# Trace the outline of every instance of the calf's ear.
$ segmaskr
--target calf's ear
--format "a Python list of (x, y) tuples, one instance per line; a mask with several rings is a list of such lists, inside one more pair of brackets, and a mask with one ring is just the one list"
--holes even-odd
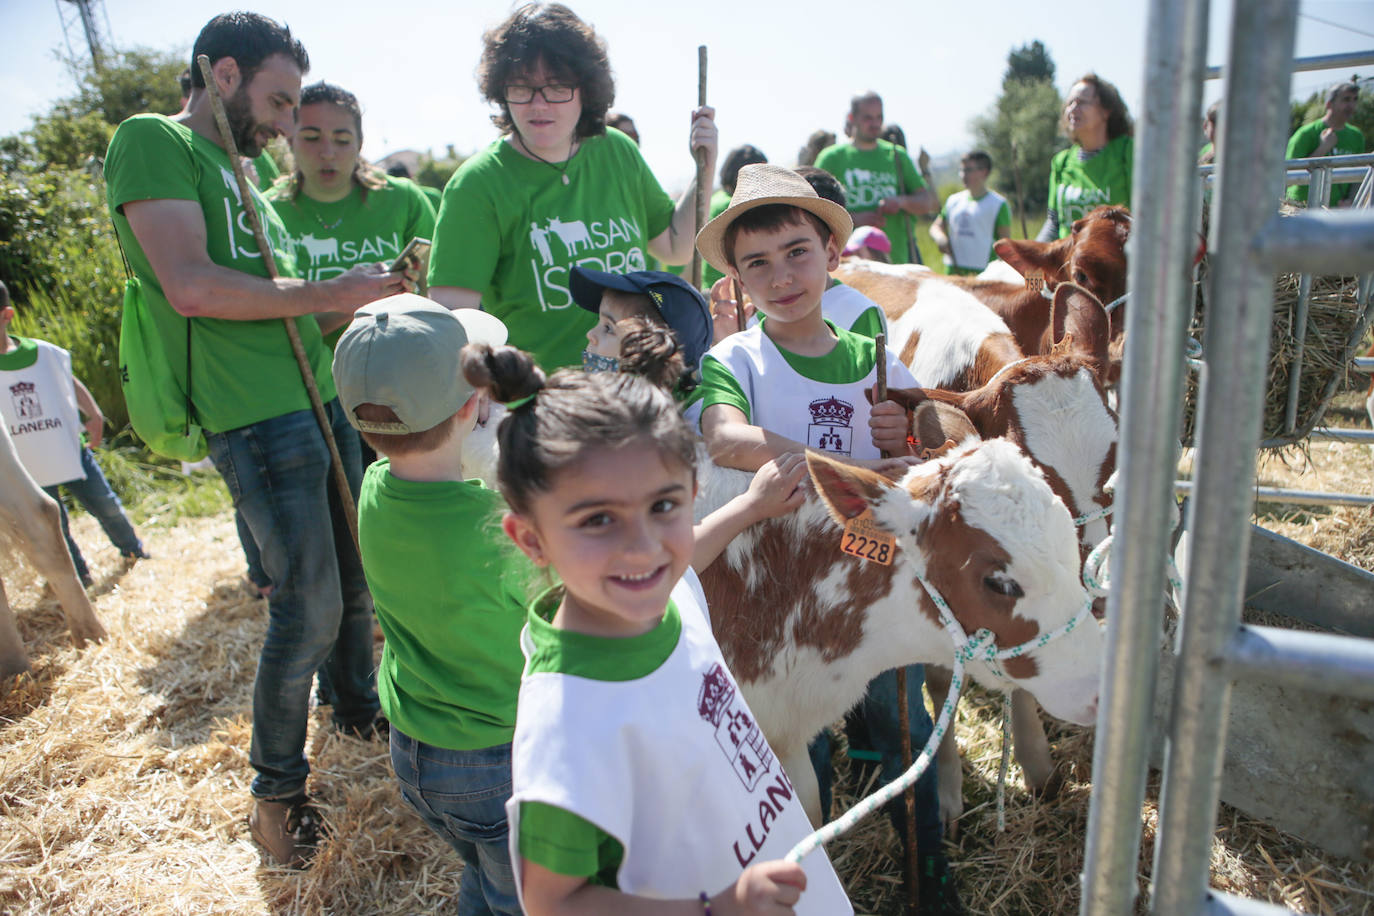
[(833, 460), (813, 451), (807, 450), (806, 457), (809, 472), (817, 490), (834, 520), (840, 524), (861, 515), (878, 502), (893, 484), (877, 472)]
[(928, 399), (914, 411), (912, 422), (913, 435), (922, 449), (922, 458), (937, 457), (971, 436), (976, 438), (979, 434), (968, 416), (959, 406)]
[[(927, 399), (926, 391), (920, 387), (907, 389), (901, 388), (888, 388), (887, 393), (887, 398), (895, 402), (910, 412)], [(865, 395), (870, 404), (874, 403), (874, 388), (865, 388)]]
[(1062, 283), (1056, 288), (1052, 308), (1052, 323), (1054, 338), (1054, 352), (1075, 352), (1086, 358), (1096, 362), (1095, 372), (1100, 383), (1106, 384), (1105, 373), (1108, 360), (1108, 349), (1111, 333), (1109, 317), (1098, 299), (1082, 287), (1069, 283)]
[(1053, 242), (1041, 242), (1030, 240), (1000, 239), (994, 244), (994, 249), (999, 258), (1009, 264), (1024, 276), (1033, 271), (1039, 271), (1047, 278), (1058, 278), (1067, 260), (1072, 243), (1071, 237)]

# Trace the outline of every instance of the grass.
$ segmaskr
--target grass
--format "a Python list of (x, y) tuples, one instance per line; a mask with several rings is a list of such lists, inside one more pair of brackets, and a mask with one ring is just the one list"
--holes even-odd
[[(120, 435), (112, 446), (93, 449), (96, 459), (111, 487), (124, 504), (127, 513), (136, 526), (174, 526), (188, 520), (215, 516), (231, 508), (231, 499), (222, 479), (213, 470), (183, 474), (178, 463), (153, 455), (131, 441), (132, 437)], [(84, 512), (64, 492), (64, 498), (69, 512), (77, 514)]]

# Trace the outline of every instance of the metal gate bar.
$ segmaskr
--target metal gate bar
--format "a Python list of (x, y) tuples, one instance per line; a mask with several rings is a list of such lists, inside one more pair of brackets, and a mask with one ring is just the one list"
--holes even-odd
[(1255, 452), (1260, 438), (1273, 299), (1273, 272), (1253, 257), (1251, 242), (1272, 216), (1283, 186), (1281, 177), (1297, 10), (1297, 0), (1256, 0), (1233, 7), (1220, 138), (1220, 167), (1210, 249), (1217, 254), (1210, 273), (1209, 330), (1200, 395), (1196, 495), (1189, 505), (1190, 548), (1168, 739), (1165, 746), (1159, 822), (1151, 884), (1151, 912), (1176, 915), (1196, 912), (1208, 893), (1210, 854), (1219, 795), (1231, 682), (1211, 660), (1221, 657), (1239, 624), (1247, 562)]
[[(1292, 72), (1339, 69), (1369, 65), (1374, 64), (1374, 51), (1361, 51), (1303, 57), (1293, 60), (1289, 69)], [(1224, 68), (1220, 66), (1212, 66), (1205, 69), (1205, 77), (1210, 80), (1224, 76)]]
[[(1166, 746), (1150, 904), (1154, 914), (1275, 914), (1286, 910), (1208, 890), (1207, 885), (1233, 677), (1252, 677), (1374, 698), (1374, 641), (1240, 626), (1248, 559), (1255, 451), (1261, 431), (1275, 270), (1359, 273), (1374, 267), (1374, 214), (1308, 214), (1284, 225), (1272, 220), (1280, 191), (1298, 0), (1254, 0), (1233, 7), (1220, 141), (1220, 169), (1210, 247), (1216, 256), (1208, 285), (1208, 343), (1200, 378), (1196, 495), (1190, 502), (1186, 585)], [(1207, 0), (1154, 0), (1147, 34), (1146, 99), (1133, 197), (1137, 204), (1129, 280), (1137, 295), (1129, 319), (1122, 403), (1121, 475), (1116, 522), (1133, 536), (1114, 543), (1111, 562), (1118, 575), (1108, 603), (1109, 647), (1105, 658), (1081, 912), (1113, 916), (1133, 911), (1147, 755), (1142, 745), (1158, 662), (1152, 650), (1161, 633), (1163, 566), (1168, 547), (1167, 517), (1181, 397), (1188, 238), (1197, 184), (1185, 121), (1200, 107), (1201, 55), (1206, 43)], [(1327, 176), (1319, 169), (1314, 184), (1319, 190)]]
[(1127, 316), (1127, 354), (1121, 388), (1124, 422), (1117, 452), (1120, 467), (1115, 524), (1133, 536), (1115, 540), (1111, 558), (1113, 585), (1107, 608), (1108, 642), (1099, 704), (1081, 912), (1095, 916), (1120, 916), (1133, 911), (1140, 844), (1140, 812), (1146, 790), (1152, 716), (1159, 662), (1157, 647), (1162, 629), (1166, 558), (1174, 524), (1172, 502), (1185, 374), (1182, 358), (1191, 311), (1191, 266), (1200, 196), (1194, 170), (1196, 125), (1206, 52), (1207, 6), (1205, 0), (1152, 0), (1147, 32), (1145, 84), (1150, 87), (1150, 104), (1138, 123), (1132, 200), (1141, 204), (1133, 216), (1128, 288), (1134, 292)]
[(1223, 656), (1216, 660), (1229, 678), (1260, 681), (1272, 685), (1324, 693), (1330, 690), (1333, 678), (1347, 682), (1343, 694), (1354, 698), (1374, 701), (1374, 640), (1364, 640), (1324, 633), (1242, 624), (1232, 638)]

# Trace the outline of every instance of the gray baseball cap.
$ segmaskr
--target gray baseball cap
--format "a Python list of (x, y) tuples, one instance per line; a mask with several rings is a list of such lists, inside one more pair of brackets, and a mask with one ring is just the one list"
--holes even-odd
[[(460, 351), (467, 343), (505, 344), (507, 327), (492, 314), (473, 309), (449, 309), (414, 293), (401, 293), (371, 303), (358, 310), (337, 343), (332, 366), (338, 395), (351, 424), (361, 431), (382, 434), (419, 433), (434, 427), (458, 411), (475, 390), (464, 378), (461, 370)], [(363, 421), (356, 414), (357, 407), (365, 402), (392, 408), (400, 422)]]

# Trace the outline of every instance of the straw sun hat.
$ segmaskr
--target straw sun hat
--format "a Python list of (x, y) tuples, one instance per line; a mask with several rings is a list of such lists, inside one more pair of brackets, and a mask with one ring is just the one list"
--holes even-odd
[(697, 237), (696, 244), (704, 259), (723, 273), (728, 272), (728, 261), (723, 244), (726, 229), (743, 213), (758, 207), (773, 204), (783, 204), (797, 207), (812, 213), (826, 223), (841, 249), (853, 230), (853, 221), (846, 209), (833, 202), (819, 197), (808, 181), (792, 170), (771, 163), (750, 164), (740, 170), (735, 190), (728, 208), (704, 226)]

